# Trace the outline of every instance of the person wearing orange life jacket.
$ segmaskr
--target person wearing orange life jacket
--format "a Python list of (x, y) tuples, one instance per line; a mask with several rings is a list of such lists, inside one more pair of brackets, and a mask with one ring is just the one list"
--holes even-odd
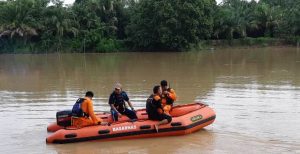
[(161, 84), (162, 90), (162, 104), (164, 112), (165, 113), (169, 115), (170, 115), (170, 112), (173, 106), (174, 101), (176, 101), (176, 95), (175, 90), (168, 87), (168, 84), (166, 80), (162, 80), (160, 84)]
[(163, 110), (161, 102), (161, 98), (162, 90), (160, 86), (155, 86), (153, 89), (153, 94), (147, 99), (146, 104), (146, 111), (150, 120), (156, 120), (160, 121), (158, 123), (154, 125), (157, 132), (160, 125), (166, 124), (171, 122), (172, 121), (172, 117), (164, 113)]
[(87, 91), (85, 97), (83, 98), (79, 98), (75, 104), (74, 105), (72, 111), (72, 126), (74, 126), (78, 128), (87, 127), (85, 126), (100, 125), (98, 124), (104, 125), (108, 123), (101, 120), (103, 119), (101, 119), (97, 118), (94, 112), (92, 99), (94, 95), (93, 92), (89, 91)]

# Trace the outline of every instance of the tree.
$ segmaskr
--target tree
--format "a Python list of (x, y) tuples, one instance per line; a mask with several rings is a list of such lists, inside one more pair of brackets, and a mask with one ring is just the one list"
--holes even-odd
[(7, 0), (9, 1), (4, 1), (0, 3), (0, 37), (4, 43), (6, 42), (5, 48), (10, 51), (14, 52), (16, 48), (21, 48), (32, 51), (32, 47), (34, 44), (32, 39), (38, 39), (41, 35), (43, 27), (42, 20), (42, 13), (47, 6), (50, 0)]
[(201, 40), (212, 39), (236, 39), (250, 37), (266, 37), (283, 38), (291, 42), (299, 41), (300, 36), (300, 0), (259, 0), (258, 2), (254, 0), (225, 0), (217, 6), (215, 0), (76, 0), (73, 5), (65, 6), (62, 0), (0, 0), (0, 52), (12, 52), (59, 51), (68, 51), (77, 52), (88, 51), (92, 52), (97, 51), (103, 52), (112, 51), (117, 51), (122, 48), (141, 50), (186, 50), (198, 44)]
[(127, 28), (128, 36), (129, 41), (133, 43), (135, 48), (148, 49), (152, 50), (154, 49), (158, 49), (181, 50), (189, 48), (191, 44), (197, 44), (200, 39), (209, 39), (212, 31), (213, 18), (212, 17), (212, 10), (215, 3), (213, 0), (188, 0), (190, 1), (182, 0), (139, 0), (131, 7), (130, 22)]
[(43, 5), (47, 4), (47, 1), (43, 1), (41, 0), (36, 2), (31, 0), (21, 1), (22, 0), (14, 1), (10, 0), (3, 4), (2, 5), (0, 13), (0, 37), (7, 36), (9, 36), (11, 39), (15, 38), (19, 38), (23, 39), (25, 43), (26, 43), (29, 38), (30, 40), (30, 37), (38, 35), (38, 30), (42, 27), (39, 21), (40, 17), (39, 14), (35, 14), (37, 9)]
[(265, 30), (264, 34), (266, 35), (264, 36), (274, 37), (275, 31), (278, 27), (282, 17), (281, 16), (281, 10), (276, 6), (271, 7), (271, 6), (265, 3), (261, 2), (260, 2), (257, 7), (255, 11), (256, 19), (257, 24)]
[(248, 2), (243, 0), (225, 0), (222, 5), (221, 5), (217, 7), (219, 8), (215, 9), (214, 24), (214, 37), (219, 38), (225, 38), (229, 39), (238, 38), (244, 38), (248, 36), (246, 32), (250, 30), (257, 26), (255, 22), (254, 23), (252, 19), (253, 17), (253, 8), (256, 3), (255, 1)]
[(54, 41), (53, 43), (56, 44), (56, 51), (60, 51), (62, 47), (63, 38), (69, 38), (76, 37), (78, 33), (78, 25), (70, 9), (62, 7), (62, 3), (58, 0), (56, 4), (55, 2), (54, 5), (47, 8), (43, 15), (44, 17), (44, 32), (42, 36), (42, 38), (45, 42), (44, 43), (46, 47), (50, 45), (49, 43), (51, 43), (50, 41)]
[(276, 24), (278, 27), (278, 31), (279, 35), (291, 36), (295, 35), (294, 36), (300, 35), (299, 29), (300, 25), (300, 21), (299, 17), (300, 13), (300, 1), (298, 0), (261, 0), (260, 2), (268, 5), (272, 8), (276, 8), (274, 9), (273, 10), (274, 14), (278, 14), (276, 15), (281, 17), (280, 18), (279, 20), (276, 20)]
[(283, 11), (283, 17), (280, 23), (278, 24), (281, 26), (279, 30), (280, 32), (281, 33), (286, 36), (300, 36), (300, 17), (299, 19), (300, 13), (300, 1), (286, 1), (288, 2), (284, 2), (281, 7), (284, 7), (280, 9), (284, 10)]
[[(103, 38), (104, 29), (104, 25), (101, 21), (100, 17), (98, 17), (96, 13), (97, 9), (99, 9), (97, 2), (90, 0), (86, 0), (88, 1), (81, 1), (83, 2), (78, 1), (73, 5), (72, 10), (74, 14), (75, 20), (77, 23), (79, 27), (78, 26), (79, 33), (77, 38), (76, 41), (80, 43), (80, 47), (85, 51), (86, 49), (89, 50), (93, 50), (96, 46), (97, 43), (100, 42), (101, 38)], [(78, 47), (78, 43), (76, 44)]]

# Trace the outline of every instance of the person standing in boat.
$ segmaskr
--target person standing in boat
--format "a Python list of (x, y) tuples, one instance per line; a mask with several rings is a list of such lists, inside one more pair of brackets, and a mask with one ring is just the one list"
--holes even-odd
[(96, 117), (96, 116), (94, 112), (92, 99), (94, 96), (93, 92), (91, 91), (87, 91), (84, 98), (79, 98), (74, 105), (72, 111), (72, 126), (76, 126), (76, 127), (80, 128), (88, 126), (101, 124), (103, 125), (107, 124), (107, 122), (103, 122), (102, 119)]
[[(111, 113), (114, 121), (118, 121), (118, 118), (122, 116), (123, 115), (125, 115), (133, 121), (137, 120), (137, 117), (135, 111), (129, 98), (125, 91), (122, 91), (122, 85), (119, 83), (117, 83), (114, 88), (114, 90), (111, 94), (109, 98), (109, 104), (111, 107)], [(127, 102), (131, 109), (131, 110), (128, 109), (125, 103), (126, 102)]]
[(150, 120), (156, 120), (160, 121), (158, 123), (154, 125), (157, 132), (158, 132), (159, 126), (165, 124), (169, 123), (172, 121), (172, 117), (164, 113), (164, 112), (161, 101), (162, 101), (161, 97), (162, 93), (162, 88), (159, 86), (155, 86), (153, 89), (153, 94), (147, 99), (146, 104), (146, 111)]
[(160, 84), (162, 88), (162, 96), (161, 94), (162, 100), (162, 104), (164, 112), (165, 113), (169, 115), (170, 115), (170, 112), (173, 106), (174, 101), (176, 101), (176, 95), (175, 90), (169, 87), (168, 86), (168, 82), (166, 80), (162, 80), (160, 83)]

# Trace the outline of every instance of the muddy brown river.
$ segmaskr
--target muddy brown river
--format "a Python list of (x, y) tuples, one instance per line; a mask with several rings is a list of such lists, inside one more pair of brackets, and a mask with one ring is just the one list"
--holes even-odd
[[(136, 154), (153, 153), (218, 153), (300, 153), (300, 49), (292, 47), (267, 47), (265, 48), (253, 48), (243, 49), (239, 48), (210, 50), (198, 52), (191, 52), (169, 53), (165, 52), (155, 53), (112, 53), (90, 54), (38, 54), (34, 55), (28, 54), (9, 55), (5, 54), (0, 55), (0, 153), (24, 153), (28, 154), (51, 153), (67, 154), (82, 153), (132, 153)], [(121, 82), (124, 89), (128, 94), (136, 109), (144, 108), (146, 99), (150, 94), (154, 85), (158, 85), (161, 79), (167, 79), (179, 97), (175, 104), (183, 104), (198, 101), (205, 102), (216, 111), (216, 121), (211, 125), (193, 134), (182, 136), (101, 142), (97, 141), (57, 145), (44, 143), (48, 134), (46, 130), (47, 125), (55, 120), (55, 115), (57, 110), (71, 109), (77, 98), (82, 97), (87, 90), (91, 90), (95, 93), (94, 104), (96, 111), (109, 111), (108, 100), (109, 95), (112, 91), (115, 82)]]

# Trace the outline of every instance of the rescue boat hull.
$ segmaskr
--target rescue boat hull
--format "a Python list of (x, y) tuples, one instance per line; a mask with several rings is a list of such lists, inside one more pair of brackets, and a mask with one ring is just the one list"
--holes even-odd
[[(47, 137), (46, 142), (49, 143), (69, 143), (87, 141), (96, 140), (100, 140), (105, 141), (112, 140), (131, 139), (142, 138), (157, 137), (168, 136), (183, 135), (192, 133), (201, 129), (204, 127), (213, 123), (216, 117), (215, 112), (211, 108), (206, 105), (198, 103), (176, 106), (171, 113), (173, 117), (172, 122), (168, 124), (162, 125), (159, 127), (159, 131), (157, 133), (154, 125), (158, 122), (146, 119), (141, 120), (139, 116), (139, 120), (135, 122), (122, 122), (114, 123), (109, 126), (101, 126), (101, 125), (86, 127), (79, 129), (60, 129)], [(141, 115), (146, 116), (145, 110), (141, 110)]]

